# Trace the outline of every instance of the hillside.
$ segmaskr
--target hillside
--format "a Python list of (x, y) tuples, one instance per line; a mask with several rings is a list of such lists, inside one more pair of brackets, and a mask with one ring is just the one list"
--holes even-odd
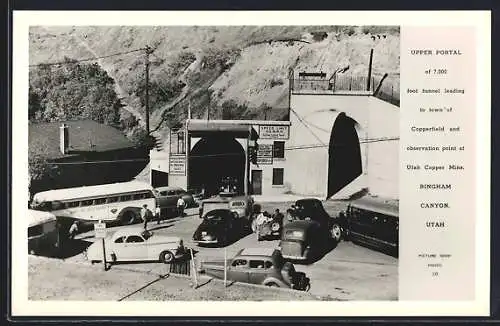
[[(349, 74), (367, 76), (370, 49), (374, 48), (373, 73), (377, 76), (389, 73), (387, 81), (399, 90), (399, 27), (295, 26), (244, 26), (128, 27), (121, 26), (105, 27), (59, 27), (31, 27), (30, 32), (30, 64), (36, 64), (61, 61), (65, 58), (82, 59), (132, 51), (149, 45), (154, 51), (151, 57), (150, 80), (151, 129), (164, 131), (186, 118), (189, 105), (194, 118), (205, 117), (210, 107), (210, 118), (221, 118), (223, 106), (234, 109), (245, 118), (264, 119), (263, 107), (272, 107), (266, 118), (282, 119), (286, 112), (288, 84), (287, 78), (290, 67), (296, 71), (324, 71), (329, 75), (339, 68), (349, 66)], [(143, 124), (144, 106), (144, 86), (145, 56), (143, 50), (99, 59), (98, 63), (116, 82), (115, 90), (123, 104), (122, 119), (134, 116)]]

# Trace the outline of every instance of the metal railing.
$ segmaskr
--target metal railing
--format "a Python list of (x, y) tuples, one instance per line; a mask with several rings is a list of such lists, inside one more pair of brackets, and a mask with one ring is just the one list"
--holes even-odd
[[(290, 83), (292, 93), (305, 93), (305, 92), (333, 94), (337, 92), (359, 92), (368, 91), (373, 94), (381, 81), (382, 77), (376, 76), (372, 76), (368, 90), (368, 77), (366, 76), (340, 75), (336, 74), (330, 79), (306, 78), (292, 79)], [(399, 106), (400, 100), (399, 86), (386, 80), (382, 84), (378, 92), (375, 96), (380, 99), (395, 105)]]

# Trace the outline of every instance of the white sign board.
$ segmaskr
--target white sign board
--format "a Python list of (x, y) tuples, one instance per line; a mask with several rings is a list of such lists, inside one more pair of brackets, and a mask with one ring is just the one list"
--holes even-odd
[(169, 173), (172, 175), (185, 175), (186, 173), (186, 158), (183, 154), (182, 156), (170, 156), (169, 169)]
[(257, 151), (257, 164), (272, 164), (273, 162), (273, 145), (271, 144), (260, 144)]
[(281, 125), (260, 125), (259, 128), (259, 138), (264, 139), (288, 139), (289, 137), (289, 126)]
[(96, 223), (94, 224), (95, 238), (105, 238), (107, 233), (106, 227), (106, 223)]

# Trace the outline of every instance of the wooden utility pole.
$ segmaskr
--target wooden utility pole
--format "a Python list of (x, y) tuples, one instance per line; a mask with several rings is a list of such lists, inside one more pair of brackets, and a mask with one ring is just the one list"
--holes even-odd
[(148, 136), (150, 132), (149, 105), (149, 70), (150, 62), (149, 57), (152, 52), (153, 52), (151, 48), (147, 45), (145, 48), (146, 59), (145, 60), (145, 111), (146, 129)]
[(371, 85), (372, 66), (373, 53), (373, 50), (372, 48), (370, 52), (369, 67), (368, 74), (367, 87), (366, 91), (370, 91)]

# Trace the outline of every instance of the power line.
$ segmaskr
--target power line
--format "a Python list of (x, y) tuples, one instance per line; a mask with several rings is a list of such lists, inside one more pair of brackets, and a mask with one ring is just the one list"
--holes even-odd
[[(117, 163), (124, 162), (142, 162), (151, 161), (148, 159), (125, 159), (123, 160), (115, 160), (93, 161), (67, 162), (60, 162), (62, 163), (54, 162), (49, 162), (46, 164), (55, 165), (66, 165), (89, 164)], [(219, 157), (236, 156), (244, 156), (244, 154), (232, 152), (228, 152), (224, 153), (213, 154), (193, 155), (189, 155), (189, 158)], [(316, 148), (324, 148), (329, 147), (329, 144), (311, 144), (309, 145), (303, 145), (283, 148), (286, 151)], [(367, 139), (359, 142), (359, 144), (389, 141), (394, 141), (399, 140), (399, 137), (384, 137), (380, 138)]]
[(136, 49), (134, 50), (115, 53), (107, 55), (90, 58), (81, 59), (75, 60), (71, 59), (68, 61), (63, 61), (47, 63), (41, 63), (29, 65), (29, 67), (49, 66), (58, 65), (69, 64), (83, 62), (93, 61), (106, 58), (128, 54), (145, 50), (145, 48), (139, 48), (141, 49)]
[(324, 144), (324, 143), (312, 130), (303, 120), (298, 114), (296, 111), (291, 108), (289, 109), (295, 114), (298, 119), (311, 133), (320, 143)]

